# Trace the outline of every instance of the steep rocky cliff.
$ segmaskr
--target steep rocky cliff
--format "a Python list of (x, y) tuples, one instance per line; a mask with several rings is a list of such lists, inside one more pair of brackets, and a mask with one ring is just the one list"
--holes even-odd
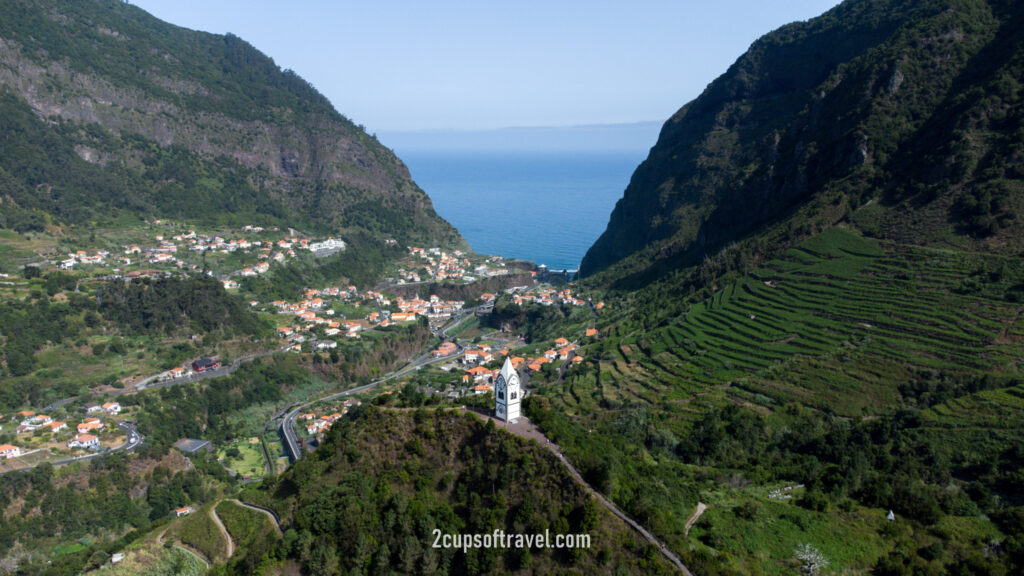
[[(434, 213), (430, 199), (413, 183), (405, 166), (391, 151), (335, 110), (321, 94), (293, 72), (280, 70), (273, 61), (239, 38), (196, 32), (169, 25), (126, 3), (113, 1), (12, 0), (0, 6), (0, 89), (6, 138), (0, 146), (0, 206), (9, 220), (35, 222), (34, 211), (74, 222), (95, 218), (113, 209), (184, 218), (227, 218), (229, 214), (330, 231), (357, 229), (409, 241), (465, 245), (458, 233)], [(103, 181), (103, 186), (82, 185), (82, 181)], [(53, 171), (57, 164), (64, 166), (63, 174)]]
[(1011, 251), (1024, 247), (1019, 214), (1024, 176), (1024, 137), (1020, 79), (1024, 76), (1022, 4), (1005, 0), (934, 0), (919, 2), (892, 0), (848, 0), (819, 18), (782, 27), (755, 42), (743, 56), (697, 98), (669, 118), (648, 158), (635, 172), (606, 229), (581, 263), (584, 276), (602, 272), (607, 281), (624, 287), (641, 285), (674, 270), (694, 266), (733, 243), (744, 243), (747, 254), (773, 253), (839, 221), (847, 220), (868, 234), (916, 243)]

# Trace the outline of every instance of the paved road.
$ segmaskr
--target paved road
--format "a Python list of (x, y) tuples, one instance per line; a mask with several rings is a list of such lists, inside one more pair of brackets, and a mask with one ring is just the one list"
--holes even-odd
[(151, 384), (154, 380), (158, 380), (163, 373), (150, 376), (136, 383), (133, 390), (125, 390), (119, 394), (132, 394), (143, 390), (163, 388), (187, 382), (196, 382), (207, 379), (229, 375), (238, 369), (241, 364), (255, 359), (286, 351), (288, 346), (266, 351), (236, 359), (229, 365), (179, 378), (161, 381)]
[(261, 506), (244, 502), (237, 499), (230, 499), (228, 500), (241, 506), (261, 513), (269, 517), (273, 525), (279, 536), (283, 536), (283, 531), (281, 527), (279, 518), (276, 512), (271, 509)]
[(450, 355), (437, 358), (427, 355), (421, 356), (408, 365), (368, 384), (314, 399), (297, 406), (285, 415), (280, 427), (286, 451), (289, 458), (293, 463), (302, 457), (302, 454), (295, 431), (294, 424), (299, 413), (309, 406), (319, 402), (328, 401), (345, 396), (361, 393), (371, 389), (378, 385), (409, 374), (425, 366), (448, 361), (460, 357), (464, 352), (458, 351)]
[[(391, 373), (386, 376), (365, 385), (319, 398), (294, 406), (285, 414), (280, 426), (281, 433), (284, 443), (285, 450), (292, 464), (303, 456), (295, 430), (294, 423), (299, 413), (305, 408), (317, 402), (332, 400), (344, 396), (361, 393), (385, 382), (404, 376), (425, 366), (450, 360), (460, 357), (464, 351), (458, 351), (454, 354), (438, 358), (434, 358), (427, 354), (422, 355), (407, 366)], [(480, 307), (461, 310), (443, 327), (438, 331), (442, 338), (446, 339), (448, 330), (457, 325), (464, 314), (477, 311)], [(280, 414), (273, 419), (280, 418)]]

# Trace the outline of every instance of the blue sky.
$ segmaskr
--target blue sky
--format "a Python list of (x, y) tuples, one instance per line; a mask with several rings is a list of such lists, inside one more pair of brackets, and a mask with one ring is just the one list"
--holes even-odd
[(811, 19), (837, 4), (837, 0), (788, 0), (776, 3), (757, 0), (523, 1), (502, 2), (374, 0), (351, 1), (191, 0), (130, 0), (135, 5), (175, 25), (218, 33), (234, 32), (274, 59), (279, 66), (296, 71), (326, 95), (340, 111), (372, 132), (438, 129), (475, 130), (514, 126), (561, 126), (664, 120), (721, 74), (756, 38), (790, 21)]

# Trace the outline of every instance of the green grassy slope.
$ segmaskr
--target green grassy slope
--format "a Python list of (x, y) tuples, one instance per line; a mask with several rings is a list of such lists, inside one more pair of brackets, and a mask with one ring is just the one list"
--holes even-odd
[[(722, 276), (704, 298), (670, 297), (656, 287), (615, 302), (599, 322), (603, 339), (584, 348), (587, 364), (570, 372), (564, 383), (539, 386), (528, 403), (528, 414), (554, 438), (595, 484), (673, 544), (707, 573), (784, 574), (792, 567), (794, 547), (809, 542), (824, 552), (836, 569), (863, 570), (907, 554), (907, 565), (951, 566), (974, 558), (974, 551), (992, 541), (1006, 541), (1016, 523), (1002, 518), (1021, 506), (1022, 477), (1017, 455), (1024, 453), (1024, 375), (1021, 370), (1024, 261), (1016, 257), (918, 247), (869, 239), (847, 228), (831, 228), (747, 273)], [(713, 507), (687, 538), (682, 527), (699, 499)], [(768, 499), (769, 490), (793, 484), (806, 484), (790, 501)], [(941, 559), (926, 558), (917, 551), (934, 543), (953, 551)], [(1018, 565), (1021, 557), (1006, 553), (992, 557), (997, 570)], [(902, 519), (897, 528), (881, 519), (894, 508)]]

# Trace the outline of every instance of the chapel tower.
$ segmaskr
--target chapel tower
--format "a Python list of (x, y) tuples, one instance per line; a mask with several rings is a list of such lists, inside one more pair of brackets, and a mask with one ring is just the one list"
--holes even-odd
[(505, 362), (498, 376), (495, 388), (495, 414), (498, 419), (513, 423), (517, 421), (521, 414), (522, 389), (517, 371), (513, 367), (510, 359), (506, 358)]

